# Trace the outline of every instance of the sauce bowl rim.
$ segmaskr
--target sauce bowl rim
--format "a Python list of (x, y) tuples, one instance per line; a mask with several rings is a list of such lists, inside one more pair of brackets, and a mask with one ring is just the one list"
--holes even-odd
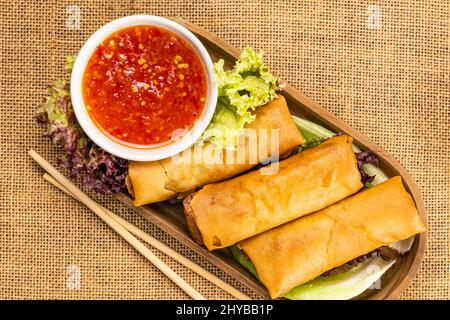
[[(85, 133), (94, 143), (106, 151), (121, 158), (137, 161), (152, 161), (159, 160), (173, 156), (188, 148), (195, 143), (206, 129), (213, 116), (217, 101), (218, 89), (213, 80), (213, 63), (209, 54), (199, 39), (190, 31), (180, 24), (166, 18), (150, 15), (133, 15), (114, 20), (104, 25), (91, 35), (79, 51), (72, 70), (70, 88), (72, 105), (78, 122)], [(175, 34), (187, 42), (197, 54), (204, 68), (207, 88), (207, 94), (202, 113), (187, 132), (179, 139), (161, 147), (150, 147), (123, 143), (111, 138), (97, 126), (89, 114), (84, 102), (82, 88), (83, 77), (87, 64), (98, 45), (113, 33), (125, 28), (140, 25), (149, 25), (164, 29)]]

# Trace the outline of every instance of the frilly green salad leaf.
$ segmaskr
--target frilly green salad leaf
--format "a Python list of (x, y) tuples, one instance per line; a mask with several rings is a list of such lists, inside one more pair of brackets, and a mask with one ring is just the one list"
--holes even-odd
[(276, 91), (282, 88), (278, 78), (271, 74), (269, 67), (264, 64), (262, 51), (256, 51), (248, 47), (243, 50), (233, 69), (229, 70), (224, 70), (224, 62), (222, 59), (214, 64), (214, 79), (215, 83), (218, 87), (218, 100), (214, 116), (211, 122), (199, 140), (200, 145), (207, 141), (211, 141), (220, 148), (226, 148), (231, 149), (236, 147), (238, 141), (238, 137), (244, 133), (244, 126), (252, 122), (256, 118), (252, 113), (256, 108), (265, 104), (274, 99), (276, 95)]
[(73, 66), (75, 62), (75, 56), (71, 55), (70, 55), (66, 57), (66, 61), (64, 67), (65, 70), (70, 71), (73, 69)]
[[(119, 191), (125, 188), (125, 179), (127, 171), (128, 161), (117, 157), (110, 154), (98, 147), (86, 136), (77, 123), (71, 104), (69, 88), (69, 82), (62, 80), (57, 80), (53, 85), (49, 87), (49, 94), (39, 108), (36, 117), (38, 123), (44, 126), (46, 130), (45, 135), (56, 145), (60, 146), (64, 152), (63, 157), (58, 160), (59, 166), (67, 170), (68, 175), (72, 180), (81, 182), (87, 189), (92, 190), (98, 194), (105, 194)], [(74, 56), (69, 56), (66, 61), (65, 70), (70, 71), (73, 65), (74, 60)]]

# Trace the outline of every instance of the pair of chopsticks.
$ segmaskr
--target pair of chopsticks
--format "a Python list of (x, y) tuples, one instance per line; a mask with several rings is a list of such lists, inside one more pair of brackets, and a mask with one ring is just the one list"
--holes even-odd
[(136, 236), (151, 246), (167, 255), (173, 259), (217, 286), (227, 292), (235, 298), (243, 300), (249, 300), (250, 298), (233, 287), (183, 256), (122, 218), (98, 204), (90, 198), (47, 161), (33, 150), (29, 150), (29, 155), (47, 172), (43, 178), (67, 194), (78, 200), (90, 209), (101, 219), (107, 224), (148, 260), (170, 279), (174, 282), (187, 294), (192, 298), (196, 300), (205, 300), (204, 297), (161, 260), (145, 245), (134, 236)]

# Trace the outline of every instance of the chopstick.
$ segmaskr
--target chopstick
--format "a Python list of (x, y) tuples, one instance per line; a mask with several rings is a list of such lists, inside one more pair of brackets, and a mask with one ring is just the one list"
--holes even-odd
[[(134, 225), (107, 209), (101, 206), (101, 207), (108, 215), (114, 219), (124, 227), (131, 233), (138, 237), (156, 249), (160, 251), (186, 267), (222, 289), (234, 297), (241, 300), (250, 300), (250, 298), (241, 292), (219, 278), (180, 254), (161, 242), (146, 233)], [(44, 179), (60, 189), (60, 190), (77, 199), (74, 195), (51, 176), (46, 173), (43, 176)]]
[(196, 300), (205, 300), (205, 298), (196, 290), (192, 287), (175, 272), (161, 260), (148, 248), (128, 231), (124, 227), (105, 212), (99, 205), (73, 184), (53, 166), (33, 150), (29, 150), (29, 155), (57, 181), (69, 191), (76, 198), (90, 209), (101, 219), (107, 224), (156, 267), (170, 279), (174, 282), (187, 294), (192, 298)]

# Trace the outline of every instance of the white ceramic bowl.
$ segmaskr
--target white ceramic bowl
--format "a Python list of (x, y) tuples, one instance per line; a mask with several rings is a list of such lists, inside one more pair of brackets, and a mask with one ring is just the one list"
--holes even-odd
[[(73, 69), (71, 77), (71, 99), (76, 117), (82, 129), (93, 142), (108, 152), (122, 158), (137, 161), (154, 161), (172, 156), (184, 150), (193, 144), (202, 134), (211, 120), (214, 112), (217, 100), (217, 88), (213, 82), (213, 64), (208, 52), (197, 37), (184, 27), (177, 23), (167, 19), (160, 17), (148, 15), (135, 15), (121, 18), (113, 21), (105, 25), (95, 32), (87, 41), (78, 53)], [(177, 140), (160, 147), (154, 147), (134, 145), (129, 145), (116, 141), (101, 131), (94, 123), (87, 111), (84, 103), (82, 91), (82, 79), (87, 64), (96, 47), (106, 38), (113, 33), (119, 30), (128, 27), (138, 25), (150, 25), (163, 28), (176, 34), (188, 42), (198, 55), (205, 69), (207, 85), (207, 99), (202, 113), (190, 130)]]

